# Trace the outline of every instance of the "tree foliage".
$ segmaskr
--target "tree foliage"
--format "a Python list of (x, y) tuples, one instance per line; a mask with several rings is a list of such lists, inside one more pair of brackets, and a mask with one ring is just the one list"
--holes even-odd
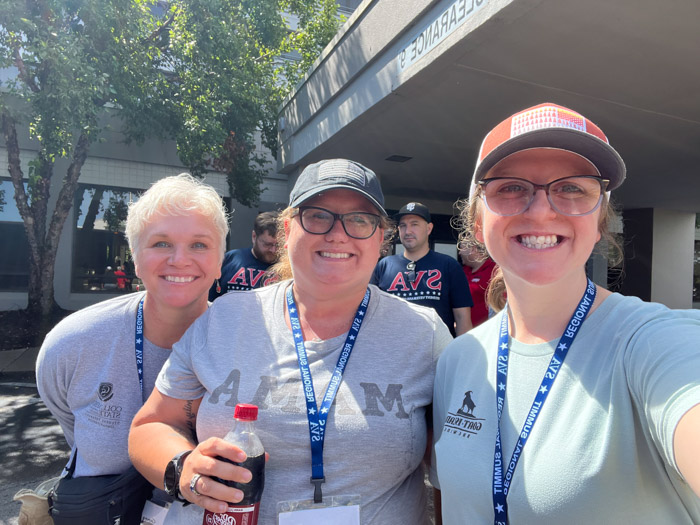
[[(17, 207), (25, 225), (30, 247), (30, 309), (43, 293), (37, 287), (46, 281), (53, 282), (53, 267), (58, 239), (72, 202), (80, 172), (91, 144), (100, 139), (107, 122), (118, 122), (125, 141), (139, 143), (148, 138), (174, 139), (181, 162), (197, 175), (215, 169), (228, 174), (232, 196), (244, 204), (255, 203), (260, 196), (264, 158), (254, 147), (255, 132), (262, 133), (262, 142), (274, 153), (276, 149), (276, 111), (282, 99), (338, 29), (334, 0), (75, 0), (0, 0), (0, 120)], [(47, 206), (55, 162), (65, 158), (68, 166), (50, 219)], [(24, 170), (20, 160), (21, 135), (27, 131), (37, 153)], [(301, 58), (297, 63), (280, 66), (279, 56), (294, 52)], [(296, 31), (290, 31), (289, 17), (299, 20)], [(44, 312), (49, 300), (42, 296)]]

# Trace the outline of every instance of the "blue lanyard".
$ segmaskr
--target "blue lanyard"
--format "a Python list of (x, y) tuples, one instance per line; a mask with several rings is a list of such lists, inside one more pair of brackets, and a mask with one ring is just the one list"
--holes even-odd
[(293, 296), (291, 285), (286, 293), (287, 305), (302, 381), (302, 385), (307, 407), (307, 416), (309, 425), (312, 460), (312, 471), (311, 482), (314, 486), (314, 503), (322, 503), (322, 494), (321, 485), (325, 480), (323, 468), (323, 447), (325, 435), (325, 427), (330, 409), (342, 380), (343, 374), (348, 362), (368, 306), (370, 298), (370, 292), (368, 288), (358, 309), (337, 362), (335, 369), (329, 383), (320, 408), (318, 409), (310, 370), (296, 305)]
[(507, 497), (515, 469), (528, 439), (566, 356), (572, 344), (596, 297), (596, 286), (589, 278), (587, 288), (558, 343), (541, 383), (518, 438), (504, 477), (503, 472), (503, 457), (501, 441), (500, 422), (505, 401), (508, 367), (509, 348), (508, 319), (507, 309), (503, 313), (499, 331), (498, 359), (496, 368), (497, 430), (494, 458), (493, 485), (494, 525), (506, 525), (508, 520)]
[(144, 343), (143, 330), (144, 326), (143, 317), (143, 307), (145, 296), (140, 301), (138, 305), (135, 328), (135, 348), (136, 364), (139, 380), (142, 397), (142, 402), (145, 402), (144, 396), (143, 377), (143, 355)]

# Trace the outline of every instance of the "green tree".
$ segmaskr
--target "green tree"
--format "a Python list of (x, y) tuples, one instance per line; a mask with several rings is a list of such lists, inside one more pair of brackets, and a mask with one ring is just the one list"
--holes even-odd
[[(24, 224), (30, 249), (28, 311), (46, 316), (54, 308), (53, 277), (58, 243), (90, 146), (100, 139), (107, 121), (118, 122), (125, 141), (139, 143), (148, 138), (174, 139), (180, 160), (196, 175), (213, 169), (227, 173), (232, 196), (244, 204), (254, 203), (261, 194), (262, 158), (252, 144), (256, 132), (261, 132), (264, 145), (276, 152), (276, 111), (280, 101), (338, 29), (334, 0), (55, 0), (0, 0), (0, 105), (0, 128), (4, 139), (16, 203)], [(53, 211), (49, 217), (48, 201), (54, 167), (59, 158), (68, 161)], [(37, 152), (28, 165), (26, 177), (21, 164), (19, 134), (28, 132)], [(301, 57), (298, 63), (280, 66), (279, 56), (294, 51)], [(299, 18), (298, 28), (291, 32), (283, 12)]]
[(122, 192), (115, 192), (115, 194), (110, 197), (108, 206), (103, 213), (103, 219), (106, 224), (109, 231), (114, 232), (125, 232), (125, 222), (127, 218), (128, 210), (128, 206), (127, 201), (128, 197), (128, 193)]

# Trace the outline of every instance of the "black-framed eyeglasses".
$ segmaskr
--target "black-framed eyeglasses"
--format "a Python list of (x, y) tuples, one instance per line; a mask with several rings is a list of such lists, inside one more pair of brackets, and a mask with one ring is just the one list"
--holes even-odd
[(551, 206), (558, 213), (569, 216), (583, 216), (591, 213), (599, 207), (602, 201), (603, 194), (610, 181), (594, 175), (577, 175), (558, 179), (543, 185), (533, 183), (524, 179), (512, 177), (496, 177), (480, 180), (479, 184), (485, 204), (490, 211), (501, 216), (512, 216), (525, 212), (532, 203), (538, 190), (544, 191)]
[(325, 234), (331, 231), (336, 221), (340, 221), (346, 234), (350, 237), (356, 239), (367, 239), (373, 235), (381, 221), (381, 216), (366, 212), (352, 212), (344, 214), (337, 214), (323, 208), (311, 206), (300, 206), (298, 212), (302, 228), (307, 232), (312, 234), (321, 235)]
[(407, 275), (410, 283), (413, 284), (415, 281), (416, 277), (416, 273), (415, 271), (416, 265), (415, 261), (410, 261), (406, 266), (409, 271)]

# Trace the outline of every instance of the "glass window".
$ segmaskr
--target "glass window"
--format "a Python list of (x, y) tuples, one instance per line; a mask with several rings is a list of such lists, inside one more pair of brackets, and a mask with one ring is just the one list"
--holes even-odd
[(131, 190), (89, 185), (79, 185), (74, 202), (74, 229), (71, 291), (81, 293), (128, 293), (139, 289), (141, 283), (135, 275), (133, 262), (124, 231), (129, 203), (137, 199), (139, 194)]
[(0, 291), (15, 291), (26, 292), (28, 288), (29, 266), (29, 248), (24, 226), (14, 199), (14, 187), (9, 179), (0, 179)]

